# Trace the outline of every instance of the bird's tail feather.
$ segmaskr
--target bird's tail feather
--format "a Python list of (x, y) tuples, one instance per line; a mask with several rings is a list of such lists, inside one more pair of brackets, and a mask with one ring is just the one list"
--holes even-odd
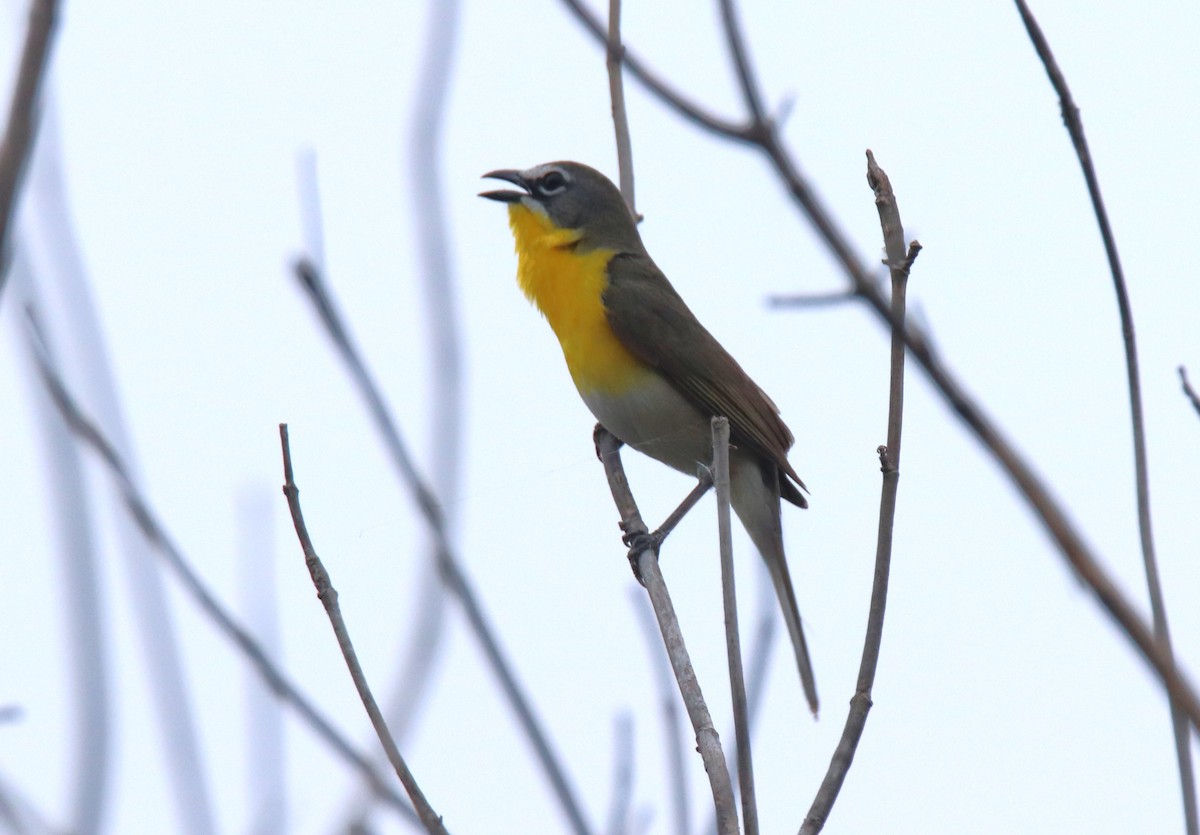
[[(818, 711), (818, 700), (814, 675), (805, 639), (797, 602), (786, 560), (783, 543), (780, 513), (780, 497), (777, 471), (769, 472), (760, 480), (757, 466), (752, 469), (745, 467), (731, 481), (732, 505), (755, 546), (764, 559), (774, 586), (793, 647), (803, 689), (809, 706), (815, 716)], [(777, 481), (771, 483), (772, 473)]]

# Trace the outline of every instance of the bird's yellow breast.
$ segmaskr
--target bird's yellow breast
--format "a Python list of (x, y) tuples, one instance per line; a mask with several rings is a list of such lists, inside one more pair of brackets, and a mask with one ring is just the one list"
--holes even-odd
[(601, 297), (608, 283), (607, 267), (614, 254), (611, 250), (595, 249), (580, 254), (574, 246), (581, 237), (579, 231), (557, 227), (542, 213), (519, 203), (509, 205), (509, 217), (518, 256), (518, 283), (524, 293), (546, 318), (558, 338), (571, 375), (579, 391), (618, 394), (636, 385), (652, 372), (622, 345), (609, 326)]

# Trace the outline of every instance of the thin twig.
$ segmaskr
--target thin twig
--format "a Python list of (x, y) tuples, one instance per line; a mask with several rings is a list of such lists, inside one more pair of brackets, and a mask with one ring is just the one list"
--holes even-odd
[[(1169, 692), (1184, 707), (1193, 726), (1200, 727), (1200, 696), (1167, 653), (1160, 647), (1149, 626), (1105, 570), (1061, 506), (1029, 464), (933, 350), (930, 338), (911, 320), (903, 325), (904, 338), (909, 352), (954, 412), (1007, 474), (1073, 571), (1092, 590), (1105, 613), (1120, 627)], [(771, 124), (746, 127), (715, 116), (682, 97), (652, 73), (626, 48), (624, 60), (627, 68), (660, 100), (698, 127), (728, 139), (754, 145), (768, 158), (789, 194), (841, 266), (854, 291), (887, 326), (893, 325), (890, 305), (839, 226), (808, 183)], [(603, 45), (604, 33), (576, 0), (561, 0)]]
[[(1065, 78), (1038, 23), (1024, 0), (1015, 0), (1026, 30), (1060, 100), (1062, 115), (1081, 167), (1102, 238), (1117, 300), (1125, 354), (1131, 418), (1138, 520), (1144, 567), (1155, 635), (1169, 659), (1173, 657), (1165, 600), (1158, 568), (1152, 526), (1144, 416), (1140, 382), (1140, 374), (1132, 309), (1115, 239), (1105, 206), (1080, 115)], [(1186, 825), (1188, 835), (1200, 835), (1195, 780), (1187, 721), (1178, 704), (1172, 699), (1171, 714)]]
[(440, 505), (432, 491), (418, 472), (380, 391), (364, 362), (321, 274), (311, 262), (301, 258), (295, 265), (295, 272), (364, 400), (402, 482), (408, 489), (436, 544), (435, 553), (443, 580), (462, 607), (468, 623), (522, 728), (551, 787), (576, 835), (589, 835), (591, 829), (547, 735), (499, 642), (448, 536)]
[(859, 296), (856, 292), (843, 290), (814, 293), (777, 295), (768, 296), (767, 301), (769, 306), (775, 308), (818, 308), (838, 306), (850, 302), (859, 301)]
[(371, 691), (353, 645), (338, 602), (338, 594), (325, 567), (316, 552), (304, 520), (299, 500), (299, 491), (295, 482), (287, 424), (280, 424), (279, 428), (284, 470), (283, 490), (312, 581), (329, 619), (348, 669), (376, 734), (426, 830), (433, 835), (447, 835), (441, 817), (434, 811), (416, 781), (399, 751)]
[(624, 94), (621, 37), (620, 32), (621, 0), (610, 0), (607, 38), (606, 65), (609, 82), (611, 107), (614, 126), (619, 174), (619, 188), (633, 218), (638, 218), (636, 206), (633, 167), (631, 138)]
[(3, 292), (10, 266), (9, 247), (11, 222), (14, 215), (17, 195), (34, 142), (36, 130), (36, 109), (49, 58), (50, 48), (57, 22), (58, 9), (56, 0), (34, 0), (30, 8), (29, 21), (11, 102), (5, 135), (0, 143), (0, 293)]
[[(760, 579), (759, 600), (756, 626), (753, 631), (753, 638), (745, 675), (750, 736), (752, 740), (760, 716), (769, 666), (769, 661), (777, 630), (779, 606), (776, 591), (765, 565), (760, 562), (758, 575)], [(727, 767), (732, 773), (736, 766), (736, 749), (727, 753)], [(716, 822), (714, 817), (699, 831), (705, 833), (716, 833)], [(736, 731), (731, 731), (729, 735), (735, 735)]]
[(752, 125), (767, 125), (760, 92), (755, 83), (748, 56), (733, 0), (718, 0), (727, 44), (733, 60), (744, 102)]
[(372, 766), (368, 758), (353, 747), (271, 659), (254, 638), (217, 599), (190, 565), (131, 478), (125, 463), (115, 448), (89, 418), (84, 415), (44, 355), (39, 351), (34, 353), (40, 375), (63, 419), (80, 440), (98, 455), (116, 481), (127, 509), (148, 542), (163, 558), (184, 589), (220, 632), (235, 645), (246, 659), (263, 677), (267, 685), (277, 697), (297, 710), (301, 718), (339, 755), (368, 778), (374, 791), (408, 819), (416, 823), (416, 816), (407, 803)]
[[(851, 766), (872, 704), (872, 694), (881, 645), (888, 588), (898, 486), (903, 417), (905, 351), (902, 324), (893, 329), (891, 344), (887, 444), (878, 449), (883, 477), (882, 481), (874, 577), (865, 638), (856, 687), (844, 729), (819, 790), (800, 830), (801, 835), (814, 835), (822, 830)], [(905, 322), (906, 286), (910, 267), (921, 245), (914, 241), (906, 254), (903, 227), (889, 179), (867, 150), (867, 178), (875, 196), (892, 283), (892, 322)]]
[(697, 747), (708, 775), (721, 835), (734, 835), (739, 832), (737, 810), (731, 779), (725, 762), (719, 737), (704, 699), (682, 636), (669, 593), (661, 573), (655, 549), (657, 544), (649, 533), (638, 510), (620, 460), (620, 441), (598, 424), (594, 434), (597, 452), (603, 464), (614, 501), (620, 514), (625, 541), (630, 544), (630, 559), (649, 595), (685, 707), (696, 735)]
[(1183, 392), (1199, 416), (1200, 414), (1200, 397), (1190, 384), (1185, 366), (1178, 366), (1178, 372), (1181, 382)]
[(713, 474), (717, 503), (718, 530), (727, 656), (729, 672), (737, 758), (737, 772), (741, 798), (743, 827), (745, 835), (756, 835), (759, 831), (749, 724), (749, 716), (739, 629), (732, 548), (732, 537), (729, 459), (729, 420), (719, 416), (711, 420), (713, 440)]
[(661, 716), (666, 738), (665, 746), (667, 779), (676, 835), (687, 835), (691, 832), (689, 795), (683, 760), (684, 744), (670, 661), (659, 637), (653, 610), (648, 598), (635, 588), (631, 589), (635, 614), (646, 642), (661, 707)]

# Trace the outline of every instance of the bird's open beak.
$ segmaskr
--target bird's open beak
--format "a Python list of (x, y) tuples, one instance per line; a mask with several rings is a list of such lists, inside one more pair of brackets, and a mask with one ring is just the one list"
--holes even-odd
[(529, 187), (528, 182), (518, 170), (495, 170), (485, 174), (482, 178), (500, 179), (514, 184), (525, 190), (520, 192), (507, 189), (481, 192), (479, 196), (489, 199), (509, 203), (516, 203), (528, 196)]

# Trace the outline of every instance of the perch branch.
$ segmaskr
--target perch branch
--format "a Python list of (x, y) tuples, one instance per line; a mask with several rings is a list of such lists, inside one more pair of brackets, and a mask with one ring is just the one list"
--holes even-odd
[(659, 567), (656, 550), (658, 545), (644, 524), (621, 465), (618, 439), (598, 424), (594, 434), (597, 453), (603, 464), (612, 494), (622, 520), (623, 539), (630, 547), (629, 557), (637, 575), (646, 588), (651, 601), (684, 704), (696, 735), (697, 746), (707, 772), (717, 814), (718, 832), (722, 835), (736, 835), (739, 830), (736, 804), (729, 772), (726, 768), (720, 740), (705, 702), (680, 630), (669, 593)]
[(757, 835), (759, 830), (749, 723), (749, 711), (744, 674), (738, 618), (732, 547), (731, 492), (729, 465), (729, 420), (724, 417), (714, 417), (711, 422), (713, 439), (713, 475), (717, 504), (718, 530), (727, 656), (729, 671), (738, 775), (745, 835)]

